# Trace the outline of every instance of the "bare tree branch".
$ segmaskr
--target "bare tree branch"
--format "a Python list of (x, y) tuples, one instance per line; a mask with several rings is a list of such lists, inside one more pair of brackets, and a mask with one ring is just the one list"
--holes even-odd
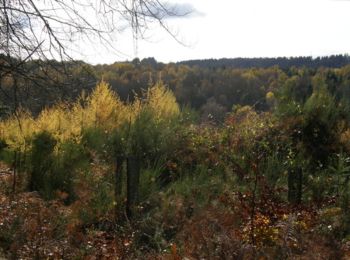
[[(174, 39), (181, 44), (176, 35), (168, 26), (165, 20), (170, 17), (183, 16), (188, 15), (191, 10), (179, 12), (177, 6), (157, 0), (47, 0), (40, 1), (34, 0), (0, 0), (0, 92), (5, 99), (11, 97), (15, 108), (20, 107), (18, 93), (24, 89), (28, 89), (25, 82), (29, 82), (37, 88), (47, 92), (48, 84), (65, 89), (64, 83), (69, 81), (70, 73), (69, 64), (74, 61), (69, 53), (74, 53), (73, 45), (77, 40), (94, 43), (98, 40), (105, 47), (122, 55), (116, 47), (115, 41), (120, 37), (120, 33), (127, 28), (131, 28), (133, 34), (135, 53), (137, 53), (137, 40), (144, 38), (146, 32), (150, 29), (149, 24), (156, 23), (168, 33)], [(68, 80), (57, 80), (55, 74), (66, 75)], [(8, 88), (8, 84), (2, 84), (6, 81), (15, 83), (12, 90)], [(35, 65), (33, 71), (33, 65), (27, 66), (28, 61)], [(60, 62), (53, 62), (49, 60), (55, 60)]]
[[(101, 43), (110, 48), (115, 49), (112, 42), (120, 36), (120, 32), (129, 27), (132, 29), (135, 41), (144, 37), (144, 33), (149, 29), (149, 24), (155, 22), (176, 40), (181, 43), (167, 25), (165, 20), (170, 17), (188, 15), (192, 10), (183, 12), (177, 10), (177, 6), (162, 2), (158, 0), (102, 0), (98, 1), (88, 0), (46, 0), (42, 3), (34, 0), (0, 0), (0, 53), (23, 59), (25, 55), (40, 59), (51, 59), (66, 60), (71, 58), (68, 52), (72, 42), (79, 37), (89, 40), (99, 39)], [(40, 42), (43, 42), (40, 48), (36, 49)], [(31, 54), (34, 49), (36, 50), (35, 55)]]

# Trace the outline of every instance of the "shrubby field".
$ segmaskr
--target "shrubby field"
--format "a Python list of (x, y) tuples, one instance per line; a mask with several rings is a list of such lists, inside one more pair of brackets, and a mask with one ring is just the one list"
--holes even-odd
[[(203, 68), (194, 66), (154, 63), (152, 59), (109, 65), (90, 66), (85, 64), (72, 65), (71, 89), (61, 89), (60, 95), (50, 91), (51, 85), (48, 81), (46, 91), (36, 93), (23, 81), (19, 88), (19, 96), (24, 101), (15, 110), (11, 110), (11, 98), (2, 103), (0, 130), (0, 245), (7, 257), (15, 259), (283, 259), (342, 259), (350, 256), (349, 188), (350, 168), (350, 67), (332, 68), (230, 68)], [(7, 77), (2, 83), (10, 88), (13, 78)], [(77, 84), (86, 80), (87, 85)]]

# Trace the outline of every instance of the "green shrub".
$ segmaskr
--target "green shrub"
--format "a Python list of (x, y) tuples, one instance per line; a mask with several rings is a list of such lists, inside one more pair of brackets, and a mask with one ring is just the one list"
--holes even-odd
[(1, 139), (0, 140), (0, 152), (4, 150), (4, 149), (8, 147), (8, 146), (5, 140)]
[(29, 183), (29, 189), (32, 191), (37, 191), (44, 197), (48, 199), (53, 197), (53, 189), (51, 181), (52, 168), (54, 161), (54, 150), (57, 142), (51, 134), (45, 131), (42, 132), (37, 134), (33, 137), (32, 146), (31, 157), (30, 159), (31, 167)]
[(93, 188), (92, 196), (87, 203), (87, 205), (81, 208), (79, 212), (79, 217), (82, 222), (84, 226), (104, 224), (102, 221), (110, 219), (110, 214), (113, 213), (114, 206), (114, 192), (113, 185), (105, 179), (100, 179)]
[(83, 129), (82, 138), (81, 142), (84, 146), (84, 148), (85, 148), (92, 151), (97, 154), (100, 158), (105, 159), (109, 159), (114, 156), (113, 152), (114, 146), (113, 148), (114, 142), (113, 144), (114, 138), (115, 133), (111, 133), (106, 130), (99, 128), (92, 127), (92, 128)]
[(74, 186), (74, 174), (80, 169), (86, 169), (88, 165), (88, 157), (82, 145), (76, 143), (72, 141), (68, 141), (58, 144), (49, 132), (42, 132), (33, 137), (30, 161), (30, 169), (29, 190), (33, 191), (37, 191), (46, 199), (53, 199), (57, 191), (68, 193), (68, 195), (64, 202), (69, 203), (73, 201), (75, 197)]
[(89, 163), (89, 158), (85, 151), (83, 146), (72, 141), (66, 141), (60, 145), (53, 165), (50, 177), (51, 186), (54, 191), (59, 191), (64, 192), (68, 194), (68, 196), (65, 200), (66, 203), (70, 203), (75, 199), (74, 182), (75, 176), (79, 170), (87, 170)]
[(139, 198), (140, 202), (147, 200), (151, 195), (157, 192), (161, 189), (158, 179), (163, 169), (160, 167), (156, 167), (158, 168), (150, 169), (146, 169), (142, 171), (141, 172), (140, 176), (139, 191)]
[(278, 152), (276, 152), (271, 155), (267, 157), (266, 162), (264, 166), (264, 174), (268, 182), (268, 183), (271, 187), (275, 187), (280, 178), (284, 176), (283, 175), (287, 170), (287, 166), (284, 162), (283, 164), (283, 159)]
[(209, 169), (206, 166), (198, 165), (195, 170), (191, 173), (186, 174), (175, 182), (167, 189), (166, 194), (171, 195), (178, 196), (188, 201), (192, 201), (198, 206), (203, 206), (210, 202), (214, 198), (218, 197), (220, 193), (224, 191), (226, 185), (231, 186), (235, 180), (232, 175), (232, 179), (226, 179), (224, 180), (222, 171)]
[(327, 171), (323, 170), (321, 170), (316, 173), (307, 175), (309, 176), (308, 180), (307, 185), (308, 190), (311, 192), (311, 196), (312, 200), (320, 203), (325, 197), (328, 191), (328, 187), (331, 181), (327, 173)]

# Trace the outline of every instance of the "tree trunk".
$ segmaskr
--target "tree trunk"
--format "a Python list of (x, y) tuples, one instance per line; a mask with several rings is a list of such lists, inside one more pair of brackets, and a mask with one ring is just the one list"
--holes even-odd
[(115, 176), (115, 199), (117, 200), (120, 195), (121, 195), (122, 191), (122, 174), (124, 158), (122, 157), (117, 157), (116, 161)]
[(288, 171), (288, 200), (290, 203), (299, 204), (301, 203), (302, 195), (302, 169), (300, 168), (296, 168), (298, 169)]
[(14, 153), (13, 171), (13, 177), (12, 192), (15, 193), (16, 191), (17, 174), (18, 158), (19, 155), (16, 150)]

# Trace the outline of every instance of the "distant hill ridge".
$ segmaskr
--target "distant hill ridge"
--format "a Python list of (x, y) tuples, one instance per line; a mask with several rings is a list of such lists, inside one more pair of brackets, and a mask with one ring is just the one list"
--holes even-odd
[(301, 67), (316, 68), (320, 67), (339, 68), (350, 64), (350, 56), (346, 54), (344, 55), (334, 55), (322, 57), (313, 57), (309, 56), (305, 57), (287, 57), (265, 58), (232, 58), (212, 59), (194, 60), (190, 60), (178, 62), (175, 64), (179, 64), (191, 66), (197, 66), (203, 68), (225, 68), (229, 67), (234, 68), (265, 68), (275, 66), (279, 66), (280, 68)]

